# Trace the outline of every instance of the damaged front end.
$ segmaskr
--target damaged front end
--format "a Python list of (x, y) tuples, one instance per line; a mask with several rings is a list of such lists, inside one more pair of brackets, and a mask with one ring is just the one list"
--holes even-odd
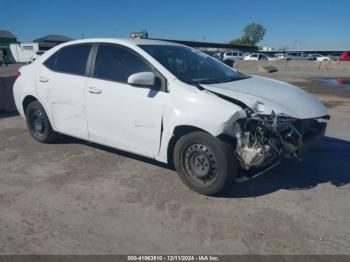
[(269, 115), (252, 112), (246, 112), (247, 116), (236, 121), (233, 125), (230, 131), (230, 135), (234, 137), (236, 141), (235, 151), (236, 157), (240, 163), (241, 167), (246, 170), (253, 168), (258, 168), (266, 166), (280, 160), (293, 157), (301, 160), (303, 151), (311, 147), (316, 143), (325, 135), (326, 123), (320, 121), (316, 119), (303, 119), (303, 120), (292, 118), (282, 114), (276, 114), (273, 112)]

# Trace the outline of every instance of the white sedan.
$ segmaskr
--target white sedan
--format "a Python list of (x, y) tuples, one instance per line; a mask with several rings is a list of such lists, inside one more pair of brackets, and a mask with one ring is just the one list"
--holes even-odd
[(280, 60), (283, 58), (275, 57), (271, 57), (264, 54), (255, 53), (251, 53), (253, 54), (250, 54), (244, 57), (243, 60), (249, 60), (253, 61), (264, 60), (269, 60), (271, 61)]
[(322, 55), (318, 55), (316, 58), (317, 61), (335, 61), (339, 60), (339, 56), (336, 54), (330, 54), (326, 56)]
[(313, 57), (314, 60), (319, 61), (329, 61), (332, 59), (329, 57), (324, 55), (318, 54), (312, 54), (309, 56)]
[(35, 140), (45, 143), (53, 142), (60, 133), (127, 151), (167, 163), (174, 163), (180, 178), (189, 188), (202, 194), (211, 195), (216, 194), (231, 186), (239, 169), (266, 168), (283, 159), (293, 157), (300, 159), (303, 151), (311, 146), (324, 136), (326, 125), (320, 118), (329, 119), (329, 114), (326, 108), (314, 97), (296, 86), (262, 77), (245, 75), (229, 67), (215, 59), (197, 50), (174, 43), (141, 39), (83, 39), (62, 44), (51, 49), (38, 58), (35, 63), (20, 68), (14, 86), (14, 97), (18, 111), (26, 120), (29, 132)]

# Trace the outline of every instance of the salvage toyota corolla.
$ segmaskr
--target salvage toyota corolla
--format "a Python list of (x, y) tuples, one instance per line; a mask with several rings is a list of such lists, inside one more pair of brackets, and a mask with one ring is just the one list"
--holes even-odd
[(19, 112), (26, 120), (29, 131), (35, 140), (46, 143), (51, 142), (61, 133), (156, 159), (162, 162), (174, 164), (182, 181), (193, 190), (206, 195), (217, 194), (231, 185), (239, 169), (261, 169), (266, 168), (283, 159), (292, 157), (300, 159), (305, 150), (319, 141), (325, 135), (326, 123), (325, 119), (330, 119), (327, 109), (311, 95), (293, 85), (261, 77), (242, 74), (213, 58), (197, 50), (177, 44), (151, 40), (85, 39), (62, 44), (48, 51), (31, 64), (23, 67), (19, 70), (14, 87), (15, 102)]

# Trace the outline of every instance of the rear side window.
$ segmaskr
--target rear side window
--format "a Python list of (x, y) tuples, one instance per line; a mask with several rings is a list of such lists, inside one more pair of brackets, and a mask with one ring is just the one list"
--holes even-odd
[(78, 44), (64, 47), (60, 49), (48, 59), (44, 63), (45, 66), (54, 71), (63, 73), (67, 73), (77, 75), (84, 75), (86, 67), (87, 61), (90, 51), (92, 44)]
[(95, 64), (94, 73), (94, 77), (101, 79), (109, 80), (119, 82), (126, 83), (129, 76), (135, 73), (144, 72), (153, 72), (153, 68), (135, 52), (129, 48), (117, 45), (105, 44), (100, 44), (97, 53)]

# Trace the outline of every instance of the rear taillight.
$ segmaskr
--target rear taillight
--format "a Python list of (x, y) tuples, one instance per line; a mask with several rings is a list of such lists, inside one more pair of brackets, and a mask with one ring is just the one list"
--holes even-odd
[(18, 70), (15, 75), (15, 80), (17, 80), (20, 76), (21, 74)]

